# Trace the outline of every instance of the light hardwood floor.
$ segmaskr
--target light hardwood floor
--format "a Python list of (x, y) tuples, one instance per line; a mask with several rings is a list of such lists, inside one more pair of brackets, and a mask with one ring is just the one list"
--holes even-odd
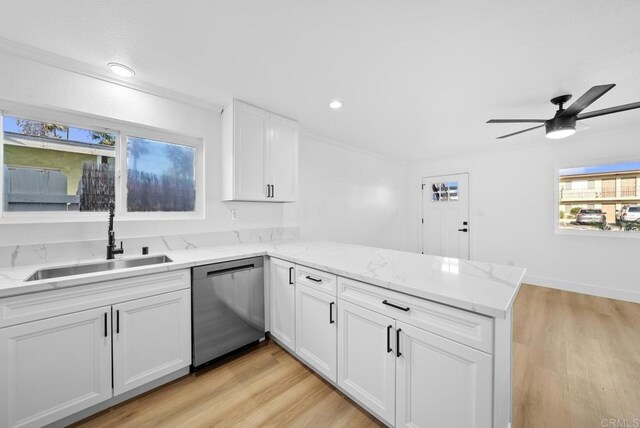
[[(631, 421), (640, 420), (640, 305), (532, 286), (524, 286), (514, 305), (514, 345), (513, 428), (567, 427), (583, 428), (608, 426), (601, 423), (602, 418)], [(196, 375), (191, 375), (136, 398), (79, 423), (78, 427), (198, 427), (228, 426), (355, 427), (382, 426), (379, 422), (325, 382), (274, 343), (269, 342), (252, 351)]]

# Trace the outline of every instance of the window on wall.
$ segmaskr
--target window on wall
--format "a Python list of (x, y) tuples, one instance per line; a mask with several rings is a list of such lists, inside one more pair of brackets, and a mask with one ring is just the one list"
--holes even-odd
[(640, 233), (640, 162), (625, 162), (623, 163), (596, 165), (581, 167), (561, 169), (559, 173), (559, 230), (578, 230), (607, 231), (625, 233)]
[(49, 211), (105, 211), (110, 203), (115, 201), (115, 148), (117, 133), (87, 129), (50, 122), (46, 122), (5, 115), (3, 119), (3, 209), (8, 212)]
[[(82, 217), (84, 212), (106, 212), (111, 203), (115, 203), (117, 211), (121, 214), (134, 216), (143, 212), (160, 216), (198, 214), (201, 201), (201, 171), (198, 167), (201, 162), (201, 140), (160, 131), (108, 122), (109, 128), (70, 125), (68, 121), (51, 118), (42, 120), (43, 114), (40, 110), (37, 120), (28, 115), (2, 113), (1, 119), (2, 129), (1, 154), (3, 169), (1, 180), (0, 206), (3, 217), (28, 217), (40, 213), (54, 219), (69, 217), (71, 211)], [(77, 123), (89, 122), (79, 116)]]
[(127, 137), (127, 210), (133, 212), (166, 211), (189, 212), (195, 210), (196, 188), (195, 163), (196, 149), (192, 147), (137, 137)]

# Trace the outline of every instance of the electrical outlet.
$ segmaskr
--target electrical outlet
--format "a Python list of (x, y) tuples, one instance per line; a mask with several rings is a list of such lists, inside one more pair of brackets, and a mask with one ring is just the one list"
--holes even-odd
[(231, 208), (230, 213), (231, 220), (236, 220), (237, 218), (237, 211), (236, 209), (232, 209)]

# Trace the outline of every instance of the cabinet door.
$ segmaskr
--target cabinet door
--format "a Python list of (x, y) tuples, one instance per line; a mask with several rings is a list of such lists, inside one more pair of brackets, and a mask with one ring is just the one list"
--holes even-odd
[(191, 361), (190, 290), (183, 290), (113, 305), (113, 361), (114, 395), (120, 394), (180, 369), (189, 366)]
[(396, 360), (397, 387), (396, 391), (397, 397), (396, 414), (398, 427), (422, 427), (441, 426), (483, 428), (492, 426), (492, 356), (401, 322), (397, 321), (396, 326), (399, 333), (401, 355)]
[(273, 196), (270, 200), (274, 201), (287, 202), (296, 201), (297, 197), (298, 177), (298, 124), (288, 119), (272, 114), (270, 122), (271, 123), (270, 132), (268, 143), (269, 171), (269, 184), (273, 184)]
[(338, 384), (362, 404), (384, 421), (393, 426), (395, 422), (395, 369), (396, 357), (394, 352), (395, 346), (395, 321), (391, 318), (379, 314), (339, 299), (338, 308)]
[(293, 351), (295, 351), (295, 279), (294, 264), (277, 259), (271, 257), (271, 278), (270, 282), (271, 290), (271, 334), (283, 345)]
[(109, 306), (0, 329), (0, 426), (6, 427), (21, 426), (42, 426), (75, 413), (112, 397), (111, 376), (111, 307)]
[(335, 297), (300, 284), (296, 284), (296, 354), (308, 363), (311, 367), (331, 380), (336, 383), (336, 333), (336, 318), (337, 318)]
[(234, 140), (233, 144), (234, 156), (234, 180), (235, 194), (233, 199), (238, 200), (260, 201), (267, 200), (267, 159), (266, 154), (269, 129), (269, 113), (255, 107), (235, 101), (234, 106)]

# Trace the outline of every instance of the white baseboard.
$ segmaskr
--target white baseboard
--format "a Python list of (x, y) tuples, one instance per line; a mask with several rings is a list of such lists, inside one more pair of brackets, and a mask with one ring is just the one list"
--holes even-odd
[(580, 293), (595, 296), (608, 298), (636, 303), (640, 303), (640, 291), (625, 290), (621, 289), (603, 287), (589, 284), (580, 283), (530, 275), (525, 275), (523, 282), (528, 284), (567, 291)]

